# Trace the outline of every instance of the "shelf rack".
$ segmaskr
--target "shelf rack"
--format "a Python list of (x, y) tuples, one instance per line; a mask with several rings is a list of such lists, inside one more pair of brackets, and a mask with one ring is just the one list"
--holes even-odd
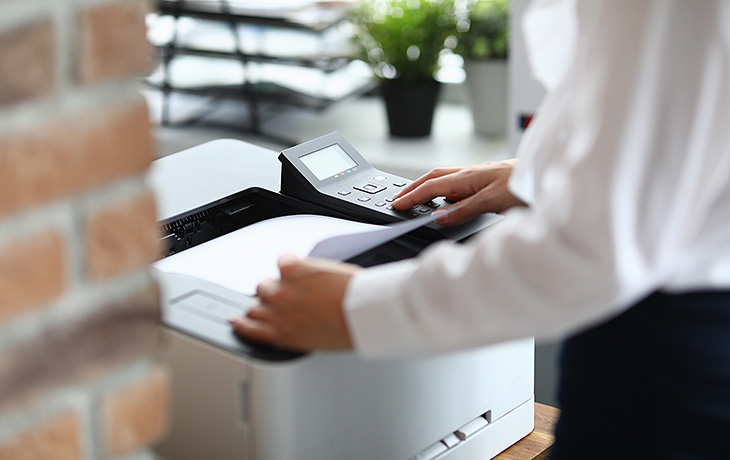
[[(262, 28), (272, 31), (288, 29), (321, 37), (333, 29), (341, 26), (346, 19), (350, 4), (346, 2), (312, 2), (309, 6), (285, 10), (253, 8), (235, 0), (156, 0), (156, 11), (158, 15), (172, 18), (172, 25), (168, 38), (155, 44), (160, 54), (160, 68), (156, 79), (147, 78), (147, 84), (162, 93), (162, 105), (161, 124), (171, 125), (170, 98), (172, 93), (190, 94), (210, 97), (214, 100), (235, 100), (247, 103), (249, 116), (248, 131), (260, 135), (268, 135), (262, 131), (263, 105), (283, 106), (291, 105), (320, 111), (341, 100), (367, 92), (375, 86), (371, 76), (358, 76), (351, 88), (345, 93), (333, 98), (301, 91), (276, 81), (259, 80), (253, 76), (252, 65), (263, 64), (282, 68), (305, 68), (328, 75), (346, 71), (353, 62), (352, 53), (347, 47), (325, 53), (316, 51), (298, 54), (275, 54), (263, 49), (246, 49), (240, 26)], [(178, 85), (173, 82), (173, 62), (185, 55), (205, 59), (232, 60), (240, 63), (241, 77), (239, 81), (223, 84), (219, 82), (210, 84)], [(206, 43), (189, 43), (182, 39), (180, 24), (184, 17), (202, 24), (207, 22), (225, 26), (233, 45), (219, 49)], [(185, 123), (196, 122), (200, 117), (195, 117)]]

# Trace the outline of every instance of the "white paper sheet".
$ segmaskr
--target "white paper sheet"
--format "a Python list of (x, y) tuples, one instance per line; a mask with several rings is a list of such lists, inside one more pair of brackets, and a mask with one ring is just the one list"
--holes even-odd
[(315, 215), (293, 215), (262, 221), (189, 249), (156, 262), (151, 266), (161, 272), (183, 274), (196, 277), (252, 296), (259, 282), (267, 278), (278, 278), (277, 260), (284, 254), (294, 254), (300, 257), (307, 256), (340, 260), (346, 260), (426, 224), (434, 219), (430, 214), (389, 226), (374, 225)]
[(358, 232), (336, 235), (332, 236), (317, 243), (309, 254), (310, 257), (333, 259), (343, 261), (349, 259), (422, 226), (434, 220), (430, 214), (387, 226), (374, 226), (378, 228), (369, 230), (365, 229)]

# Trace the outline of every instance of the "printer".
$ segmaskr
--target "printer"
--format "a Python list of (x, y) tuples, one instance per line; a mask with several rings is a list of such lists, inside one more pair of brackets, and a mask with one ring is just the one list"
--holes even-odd
[[(245, 312), (254, 299), (243, 293), (200, 278), (152, 269), (162, 295), (162, 330), (167, 342), (160, 358), (169, 364), (173, 377), (170, 435), (155, 449), (165, 460), (488, 460), (532, 431), (534, 420), (533, 371), (534, 340), (526, 339), (463, 352), (427, 357), (367, 360), (351, 352), (299, 352), (248, 342), (234, 335), (227, 318)], [(388, 200), (407, 180), (373, 168), (338, 132), (289, 148), (279, 153), (234, 139), (219, 139), (154, 161), (148, 178), (157, 200), (161, 236), (170, 257), (267, 219), (297, 214), (312, 214), (382, 224), (411, 218), (447, 204), (437, 200), (403, 214), (391, 208)], [(353, 257), (350, 262), (371, 266), (414, 256), (436, 239), (463, 240), (489, 223), (490, 215), (450, 230), (433, 223)], [(230, 254), (246, 264), (246, 254)]]

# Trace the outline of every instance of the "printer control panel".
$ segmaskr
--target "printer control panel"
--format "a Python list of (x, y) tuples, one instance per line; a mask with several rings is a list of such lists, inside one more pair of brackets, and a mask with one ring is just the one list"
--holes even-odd
[(447, 204), (443, 198), (437, 198), (404, 211), (399, 211), (392, 206), (394, 196), (412, 181), (381, 171), (371, 166), (338, 131), (281, 151), (279, 158), (282, 164), (281, 183), (281, 193), (332, 208), (354, 218), (374, 223), (390, 223), (431, 213)]
[(396, 194), (411, 181), (392, 175), (378, 174), (368, 178), (363, 182), (357, 182), (353, 184), (346, 183), (337, 191), (338, 195), (358, 205), (369, 207), (388, 215), (393, 215), (397, 218), (404, 219), (430, 213), (445, 205), (443, 198), (437, 198), (425, 203), (416, 206), (409, 210), (401, 211), (394, 208), (392, 203)]

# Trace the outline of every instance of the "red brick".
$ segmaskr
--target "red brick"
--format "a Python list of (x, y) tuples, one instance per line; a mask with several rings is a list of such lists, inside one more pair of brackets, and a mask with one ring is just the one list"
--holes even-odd
[(38, 306), (55, 298), (64, 291), (66, 282), (66, 268), (67, 248), (63, 236), (57, 231), (50, 230), (38, 234), (7, 240), (0, 243), (0, 322)]
[(145, 16), (147, 12), (146, 3), (138, 0), (126, 0), (122, 2), (93, 7), (82, 12), (80, 20), (80, 35), (81, 36), (78, 77), (82, 83), (95, 83), (112, 77), (137, 75), (147, 71), (152, 63), (153, 51), (146, 37)]
[(155, 353), (160, 346), (159, 329), (160, 312), (158, 291), (152, 281), (140, 290), (101, 304), (83, 316), (53, 323), (36, 335), (17, 343), (0, 348), (0, 414), (7, 407), (16, 408), (62, 386), (90, 381), (106, 372), (141, 356)]
[(87, 222), (86, 258), (87, 276), (93, 280), (98, 280), (125, 273), (144, 267), (161, 257), (162, 248), (158, 238), (154, 198), (150, 191), (119, 202), (107, 204), (104, 208), (89, 216)]
[(54, 49), (54, 28), (52, 22), (45, 20), (13, 29), (0, 34), (0, 93), (0, 105), (9, 104), (35, 98), (53, 93), (56, 87)]
[(6, 133), (4, 137), (0, 137), (0, 169), (2, 176), (0, 183), (0, 215), (25, 208), (71, 194), (118, 178), (145, 171), (155, 156), (146, 104), (141, 97), (109, 107), (105, 106), (94, 107), (83, 113), (69, 114), (62, 118), (43, 122), (24, 132)]
[(67, 413), (54, 419), (40, 424), (1, 444), (0, 445), (0, 460), (79, 460), (83, 458), (82, 453), (80, 428), (81, 424), (78, 416), (74, 413)]
[(159, 440), (166, 434), (168, 428), (170, 401), (170, 376), (168, 370), (162, 367), (158, 367), (142, 380), (108, 395), (103, 402), (103, 418), (107, 452), (109, 456), (117, 456), (127, 454), (150, 445)]

